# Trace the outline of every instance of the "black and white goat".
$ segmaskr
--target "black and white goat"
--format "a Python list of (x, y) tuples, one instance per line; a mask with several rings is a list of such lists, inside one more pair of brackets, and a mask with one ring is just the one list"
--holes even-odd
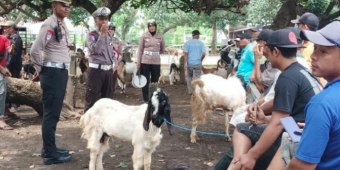
[(170, 70), (164, 69), (161, 70), (161, 75), (159, 79), (159, 83), (163, 82), (162, 83), (164, 84), (165, 82), (164, 80), (168, 75), (169, 79), (170, 85), (172, 85), (177, 82), (178, 82), (180, 78), (179, 77), (180, 70), (179, 69), (175, 63), (172, 63), (170, 66)]
[(121, 60), (118, 65), (117, 71), (118, 75), (118, 84), (121, 88), (121, 93), (125, 93), (126, 91), (126, 74), (132, 74), (132, 79), (137, 73), (137, 66), (135, 62), (126, 62), (125, 60)]
[[(164, 118), (171, 122), (170, 114), (171, 110), (170, 104), (167, 95), (161, 89), (157, 89), (153, 94), (147, 105), (146, 103), (139, 106), (129, 106), (111, 99), (102, 99), (96, 102), (94, 106), (87, 111), (80, 119), (80, 125), (83, 129), (82, 138), (87, 140), (87, 148), (90, 149), (90, 157), (89, 170), (103, 170), (102, 159), (104, 152), (109, 151), (109, 141), (110, 137), (132, 142), (134, 149), (132, 157), (134, 170), (139, 170), (144, 164), (144, 170), (150, 170), (151, 164), (151, 156), (161, 141), (162, 135), (160, 126), (164, 123)], [(168, 124), (168, 129), (171, 136), (173, 134), (173, 130), (172, 126)]]

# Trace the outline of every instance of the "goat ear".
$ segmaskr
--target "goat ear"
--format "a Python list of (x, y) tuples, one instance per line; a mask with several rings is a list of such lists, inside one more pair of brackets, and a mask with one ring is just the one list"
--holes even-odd
[(145, 113), (144, 121), (143, 122), (143, 126), (146, 132), (147, 131), (149, 130), (149, 125), (151, 120), (151, 116), (152, 108), (151, 100), (149, 100), (147, 109)]
[[(170, 104), (168, 104), (165, 109), (165, 117), (168, 122), (172, 123), (171, 120), (171, 109)], [(170, 135), (173, 135), (175, 130), (173, 126), (171, 124), (167, 123), (168, 130)]]

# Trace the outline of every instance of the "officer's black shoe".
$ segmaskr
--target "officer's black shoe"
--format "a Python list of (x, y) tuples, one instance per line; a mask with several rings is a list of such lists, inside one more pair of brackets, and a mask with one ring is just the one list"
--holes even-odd
[(71, 155), (67, 154), (67, 155), (59, 153), (56, 151), (54, 152), (45, 152), (45, 154), (43, 160), (44, 165), (48, 165), (61, 163), (65, 163), (70, 161), (72, 157)]
[[(55, 152), (65, 155), (69, 155), (69, 150), (65, 150), (57, 148)], [(43, 148), (41, 152), (41, 157), (44, 158), (46, 153), (46, 149)]]

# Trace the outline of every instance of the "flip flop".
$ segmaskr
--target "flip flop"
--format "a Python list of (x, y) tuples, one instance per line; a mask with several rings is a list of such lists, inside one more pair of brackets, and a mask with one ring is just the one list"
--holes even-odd
[(1, 125), (0, 128), (0, 130), (13, 130), (13, 127), (12, 127), (7, 124), (3, 125)]

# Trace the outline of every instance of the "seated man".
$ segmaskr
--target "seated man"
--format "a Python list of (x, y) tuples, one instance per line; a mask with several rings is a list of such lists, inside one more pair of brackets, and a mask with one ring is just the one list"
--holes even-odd
[[(319, 170), (338, 169), (340, 166), (340, 147), (339, 143), (340, 137), (340, 121), (338, 118), (340, 115), (339, 104), (340, 88), (340, 69), (340, 34), (335, 31), (340, 29), (340, 21), (335, 21), (316, 32), (306, 31), (301, 31), (301, 37), (306, 40), (313, 42), (315, 46), (314, 52), (311, 56), (312, 62), (312, 72), (315, 76), (324, 78), (329, 82), (321, 93), (315, 96), (310, 100), (305, 109), (306, 119), (306, 125), (303, 131), (301, 140), (296, 150), (297, 144), (288, 144), (288, 147), (286, 146), (285, 150), (289, 150), (293, 153), (288, 162), (286, 158), (284, 163), (283, 160), (280, 152), (278, 151), (273, 160), (270, 166), (270, 169), (283, 169), (285, 163), (289, 163), (286, 170), (297, 169), (310, 170), (315, 169)], [(317, 149), (310, 150), (310, 148), (317, 148)], [(305, 124), (299, 124), (303, 126)]]
[(306, 71), (304, 67), (297, 63), (296, 56), (297, 48), (301, 48), (302, 46), (298, 44), (295, 34), (292, 31), (285, 29), (274, 31), (269, 39), (265, 50), (268, 54), (268, 58), (274, 68), (278, 68), (282, 72), (277, 81), (275, 88), (275, 92), (274, 105), (272, 111), (272, 116), (265, 116), (261, 108), (258, 106), (256, 123), (253, 112), (247, 115), (247, 119), (253, 123), (241, 123), (236, 126), (233, 138), (233, 145), (234, 149), (233, 160), (228, 169), (266, 169), (279, 146), (281, 141), (281, 135), (283, 128), (280, 122), (280, 118), (291, 116), (297, 121), (304, 122), (304, 107), (312, 96), (313, 96), (321, 90), (313, 87), (318, 87), (316, 79)]
[[(268, 66), (265, 71), (261, 74), (260, 67), (260, 60), (264, 54), (264, 56), (268, 56), (267, 55), (266, 51), (263, 51), (263, 48), (266, 47), (266, 43), (270, 36), (273, 31), (268, 29), (264, 29), (260, 34), (257, 39), (257, 43), (258, 44), (254, 45), (253, 51), (255, 56), (255, 66), (254, 70), (255, 70), (256, 79), (255, 81), (258, 88), (266, 89), (266, 91), (269, 91), (269, 89), (272, 85), (274, 82), (276, 73), (280, 71), (276, 68), (272, 68), (270, 63), (268, 60)], [(247, 113), (246, 111), (249, 107), (249, 104), (236, 110), (235, 111), (230, 121), (230, 123), (236, 126), (236, 124), (245, 122), (245, 117)], [(272, 100), (274, 97), (274, 95), (268, 95), (268, 97), (266, 97), (266, 93), (262, 95), (262, 97), (258, 100), (258, 104), (262, 106), (263, 104), (263, 109), (265, 113), (271, 113), (272, 104)], [(271, 100), (271, 104), (264, 105)], [(255, 105), (251, 104), (249, 108), (251, 108)], [(272, 90), (273, 94), (274, 90)]]
[[(255, 58), (253, 74), (251, 75), (254, 75), (254, 81), (256, 86), (259, 91), (264, 92), (264, 95), (267, 94), (270, 88), (273, 83), (275, 74), (279, 71), (278, 69), (274, 68), (272, 68), (271, 64), (267, 58), (267, 55), (265, 51), (260, 51), (259, 48), (263, 49), (266, 45), (266, 43), (271, 34), (272, 34), (273, 30), (268, 29), (264, 29), (259, 35), (256, 40), (257, 44), (253, 46), (253, 51)], [(262, 56), (266, 56), (266, 60), (264, 64), (265, 69), (264, 69), (262, 73), (261, 68), (261, 60)]]

